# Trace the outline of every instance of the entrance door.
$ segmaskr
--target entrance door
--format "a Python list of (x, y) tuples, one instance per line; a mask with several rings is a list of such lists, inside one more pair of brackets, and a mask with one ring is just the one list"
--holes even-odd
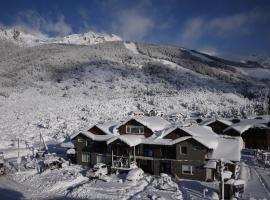
[(171, 161), (161, 161), (160, 164), (160, 173), (172, 174), (171, 173)]

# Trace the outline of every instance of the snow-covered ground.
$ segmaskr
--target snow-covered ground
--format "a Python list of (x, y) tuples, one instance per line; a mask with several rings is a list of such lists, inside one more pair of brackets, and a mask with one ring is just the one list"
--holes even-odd
[[(142, 199), (192, 199), (196, 200), (203, 199), (208, 200), (217, 195), (219, 186), (219, 182), (205, 182), (181, 179), (180, 180), (172, 179), (167, 180), (163, 178), (165, 176), (154, 176), (145, 174), (141, 180), (135, 181), (128, 181), (125, 174), (112, 174), (100, 179), (89, 180), (85, 175), (87, 170), (76, 164), (71, 166), (64, 166), (63, 168), (54, 170), (47, 170), (39, 175), (35, 169), (22, 170), (21, 172), (14, 172), (6, 176), (0, 177), (0, 192), (3, 192), (4, 197), (10, 199), (18, 199), (22, 198), (31, 199), (54, 199), (56, 198), (63, 199), (131, 199), (135, 200)], [(258, 165), (256, 159), (252, 156), (242, 155), (242, 163), (241, 167), (240, 178), (246, 181), (245, 193), (239, 199), (270, 199), (270, 172), (269, 168), (265, 168)]]
[[(164, 182), (162, 178), (145, 174), (141, 180), (135, 181), (130, 181), (126, 180), (126, 174), (120, 174), (118, 175), (114, 174), (107, 176), (106, 181), (99, 179), (90, 180), (84, 176), (86, 172), (83, 168), (75, 165), (56, 170), (47, 170), (41, 174), (38, 174), (36, 170), (29, 170), (12, 174), (12, 175), (0, 177), (0, 191), (6, 192), (7, 191), (11, 191), (16, 195), (11, 199), (19, 199), (22, 197), (29, 199), (53, 199), (57, 198), (66, 199), (135, 199), (183, 199), (183, 196), (178, 184), (173, 181)], [(5, 197), (9, 197), (9, 193), (5, 193)]]
[(241, 169), (241, 173), (244, 174), (239, 177), (245, 180), (246, 180), (246, 185), (245, 192), (243, 195), (243, 199), (270, 199), (270, 168), (266, 168), (259, 166), (258, 165), (256, 159), (254, 156), (242, 155), (242, 161), (243, 163)]

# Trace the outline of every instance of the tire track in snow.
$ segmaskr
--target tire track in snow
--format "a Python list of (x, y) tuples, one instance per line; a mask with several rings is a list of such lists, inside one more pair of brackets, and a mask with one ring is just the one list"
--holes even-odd
[(260, 181), (268, 196), (269, 198), (270, 196), (270, 189), (268, 185), (267, 184), (267, 183), (261, 174), (259, 173), (258, 172), (256, 168), (254, 168), (255, 173), (258, 177)]

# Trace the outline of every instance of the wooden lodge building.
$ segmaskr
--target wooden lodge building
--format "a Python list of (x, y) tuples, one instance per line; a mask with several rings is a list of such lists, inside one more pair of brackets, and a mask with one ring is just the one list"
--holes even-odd
[(239, 137), (241, 136), (244, 142), (244, 148), (269, 150), (270, 146), (270, 116), (265, 115), (267, 116), (262, 116), (251, 119), (234, 119), (230, 120), (220, 119), (211, 120), (206, 122), (203, 122), (202, 125), (208, 126), (212, 128), (215, 133), (222, 135), (226, 135), (235, 137)]
[(235, 172), (237, 164), (240, 160), (242, 141), (240, 137), (221, 136), (213, 132), (210, 127), (197, 125), (197, 124), (186, 127), (179, 127), (171, 124), (161, 117), (142, 117), (134, 117), (120, 123), (110, 122), (92, 126), (89, 130), (76, 133), (71, 138), (75, 146), (76, 155), (76, 163), (83, 165), (92, 166), (97, 163), (105, 163), (110, 166), (112, 170), (128, 170), (132, 168), (136, 165), (148, 173), (159, 175), (161, 173), (166, 173), (180, 178), (202, 180), (214, 180), (217, 167), (217, 161), (222, 158), (229, 163), (228, 169)]

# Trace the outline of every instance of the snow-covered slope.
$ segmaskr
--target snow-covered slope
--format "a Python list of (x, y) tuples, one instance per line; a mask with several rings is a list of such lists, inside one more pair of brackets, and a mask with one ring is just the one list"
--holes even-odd
[[(102, 39), (97, 37), (90, 33), (70, 36), (63, 39), (67, 44), (55, 44), (56, 40), (44, 40), (42, 44), (38, 42), (33, 45), (20, 45), (30, 43), (21, 32), (16, 41), (10, 31), (4, 39), (0, 39), (0, 141), (4, 141), (5, 145), (12, 145), (12, 139), (19, 136), (29, 141), (34, 141), (38, 133), (42, 132), (47, 140), (55, 139), (59, 140), (79, 129), (89, 127), (96, 122), (110, 120), (118, 121), (127, 117), (129, 112), (135, 110), (144, 111), (155, 108), (160, 109), (167, 113), (177, 110), (185, 114), (194, 111), (199, 112), (206, 116), (219, 115), (225, 117), (242, 116), (265, 112), (264, 103), (265, 99), (264, 95), (269, 88), (268, 82), (255, 79), (236, 70), (236, 62), (232, 68), (225, 61), (213, 59), (190, 50), (169, 46), (141, 44), (121, 41), (117, 36), (104, 35)], [(84, 41), (83, 36), (89, 38)], [(6, 33), (3, 29), (1, 33)]]

